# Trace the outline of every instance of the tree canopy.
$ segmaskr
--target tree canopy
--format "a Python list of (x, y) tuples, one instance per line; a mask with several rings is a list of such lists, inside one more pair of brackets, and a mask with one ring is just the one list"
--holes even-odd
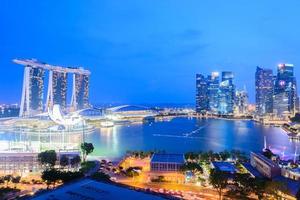
[(53, 150), (47, 150), (38, 154), (38, 159), (41, 164), (47, 168), (49, 168), (50, 166), (50, 168), (54, 167), (57, 160), (57, 155), (55, 151)]
[(81, 148), (83, 156), (83, 161), (85, 162), (87, 155), (93, 152), (94, 148), (93, 144), (91, 143), (90, 143), (85, 142), (81, 144)]

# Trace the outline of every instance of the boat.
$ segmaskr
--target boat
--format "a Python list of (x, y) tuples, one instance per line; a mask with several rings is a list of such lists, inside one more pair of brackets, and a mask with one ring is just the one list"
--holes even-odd
[(102, 121), (101, 123), (100, 121), (100, 126), (104, 128), (113, 127), (114, 125), (115, 124), (111, 121)]

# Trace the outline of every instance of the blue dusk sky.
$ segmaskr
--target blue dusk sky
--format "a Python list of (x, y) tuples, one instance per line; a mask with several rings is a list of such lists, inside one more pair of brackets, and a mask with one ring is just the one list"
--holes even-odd
[(90, 98), (92, 103), (105, 103), (109, 102), (126, 103), (194, 103), (195, 89), (195, 73), (208, 74), (212, 71), (230, 70), (234, 72), (237, 88), (242, 88), (245, 84), (249, 92), (251, 102), (254, 102), (254, 73), (257, 65), (275, 70), (277, 64), (283, 62), (295, 64), (296, 76), (300, 76), (300, 0), (285, 1), (279, 0), (174, 0), (91, 0), (87, 1), (77, 0), (0, 0), (0, 103), (12, 103), (20, 101), (23, 75), (23, 67), (12, 63), (12, 58), (35, 58), (48, 63), (69, 66), (84, 66), (92, 72), (90, 83)]

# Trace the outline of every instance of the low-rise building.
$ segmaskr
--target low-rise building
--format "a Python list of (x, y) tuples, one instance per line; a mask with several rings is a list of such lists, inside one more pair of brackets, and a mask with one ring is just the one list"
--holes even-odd
[(185, 179), (185, 178), (184, 174), (180, 171), (185, 162), (185, 159), (183, 154), (166, 154), (154, 153), (152, 157), (150, 163), (150, 168), (149, 177), (151, 181), (160, 177), (163, 177), (164, 180), (174, 182), (183, 183)]
[(164, 171), (162, 172), (170, 171), (172, 172), (179, 171), (184, 164), (185, 163), (185, 159), (183, 154), (162, 154), (154, 153), (152, 157), (150, 163), (150, 169), (152, 172), (155, 171)]
[[(42, 169), (38, 159), (38, 153), (36, 152), (1, 152), (0, 155), (0, 174), (24, 174), (32, 172), (40, 172), (41, 170)], [(57, 152), (57, 164), (59, 164), (59, 162), (62, 157), (62, 156), (66, 156), (69, 160), (69, 161), (76, 156), (80, 156), (80, 151), (66, 151), (65, 150)]]
[(251, 155), (251, 165), (255, 168), (264, 176), (268, 178), (272, 178), (276, 176), (281, 175), (281, 170), (278, 164), (269, 159), (260, 153), (257, 153), (251, 152), (250, 157)]

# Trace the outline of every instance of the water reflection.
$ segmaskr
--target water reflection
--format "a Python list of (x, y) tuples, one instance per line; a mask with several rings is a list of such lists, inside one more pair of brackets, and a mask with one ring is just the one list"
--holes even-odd
[(282, 129), (274, 127), (265, 127), (251, 121), (235, 120), (226, 120), (208, 119), (204, 120), (183, 118), (175, 118), (170, 121), (162, 121), (149, 124), (136, 124), (128, 126), (116, 126), (110, 129), (100, 129), (89, 135), (88, 140), (94, 143), (96, 148), (94, 155), (99, 156), (120, 157), (128, 150), (164, 150), (168, 152), (180, 153), (190, 151), (204, 151), (211, 150), (218, 151), (236, 149), (248, 152), (262, 150), (264, 137), (266, 135), (268, 144), (275, 152), (280, 153), (284, 152), (285, 155), (290, 155), (294, 153), (296, 147), (300, 144), (289, 140), (286, 134)]
[[(261, 150), (264, 145), (264, 136), (266, 136), (268, 145), (275, 153), (286, 156), (294, 154), (295, 148), (300, 146), (299, 142), (290, 141), (286, 134), (282, 129), (274, 127), (266, 127), (251, 121), (206, 119), (175, 118), (169, 121), (161, 121), (149, 124), (143, 124), (119, 125), (109, 128), (100, 128), (91, 133), (87, 133), (85, 136), (86, 141), (94, 143), (95, 149), (93, 153), (94, 156), (118, 158), (124, 155), (127, 150), (164, 150), (168, 152), (180, 153), (190, 151), (209, 151), (207, 150), (219, 151), (237, 149), (248, 152)], [(4, 150), (21, 149), (37, 151), (54, 147), (58, 149), (69, 148), (67, 149), (78, 148), (82, 140), (82, 134), (71, 134), (67, 132), (68, 131), (54, 134), (40, 134), (36, 133), (31, 135), (19, 133), (4, 133), (0, 134), (0, 151)]]

